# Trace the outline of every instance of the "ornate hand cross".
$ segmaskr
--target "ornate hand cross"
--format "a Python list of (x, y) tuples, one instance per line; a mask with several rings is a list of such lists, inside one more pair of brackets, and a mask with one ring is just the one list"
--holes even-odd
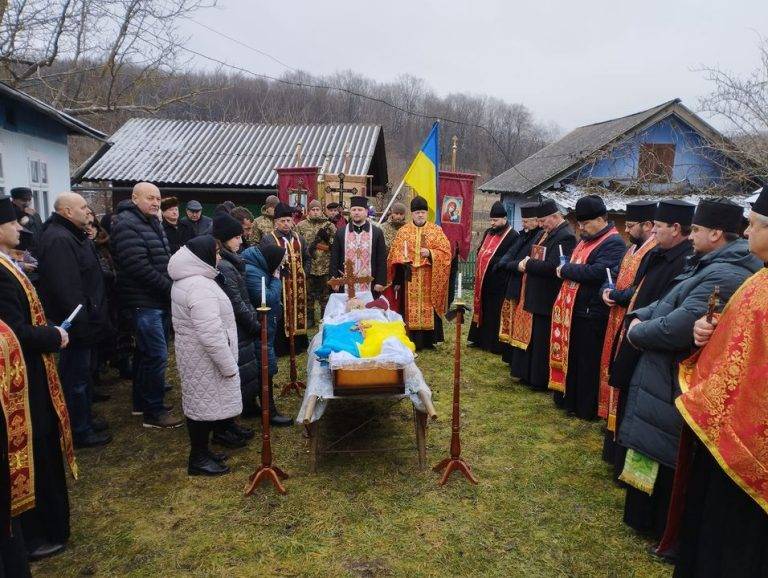
[(373, 276), (366, 276), (356, 277), (354, 273), (354, 266), (352, 260), (348, 259), (345, 262), (345, 272), (344, 276), (337, 278), (333, 278), (328, 281), (328, 285), (335, 289), (337, 289), (342, 286), (346, 286), (346, 290), (348, 297), (350, 300), (356, 297), (355, 289), (355, 285), (359, 283), (369, 283), (373, 281)]

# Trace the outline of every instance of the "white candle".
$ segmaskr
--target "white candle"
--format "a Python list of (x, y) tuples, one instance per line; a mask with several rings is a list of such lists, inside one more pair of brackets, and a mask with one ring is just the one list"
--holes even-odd
[(608, 282), (610, 286), (614, 286), (611, 274), (610, 268), (606, 268)]
[(460, 271), (458, 274), (457, 300), (461, 300), (462, 296), (462, 274)]
[(563, 255), (562, 245), (560, 244), (558, 245), (559, 251), (559, 256), (562, 258), (564, 254)]
[(266, 307), (266, 294), (265, 277), (261, 276), (261, 307)]
[(408, 240), (404, 241), (404, 251), (405, 259), (407, 262), (408, 258), (408, 245), (407, 241)]

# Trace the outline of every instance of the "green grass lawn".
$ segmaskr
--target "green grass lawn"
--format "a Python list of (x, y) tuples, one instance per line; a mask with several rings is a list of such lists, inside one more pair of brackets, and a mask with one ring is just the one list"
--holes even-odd
[[(273, 430), (274, 462), (289, 473), (286, 497), (263, 485), (252, 497), (244, 497), (242, 490), (260, 458), (258, 438), (244, 450), (230, 450), (231, 474), (211, 479), (186, 476), (187, 445), (186, 430), (161, 431), (142, 429), (139, 418), (130, 416), (130, 383), (116, 380), (110, 387), (113, 399), (96, 407), (112, 423), (115, 441), (104, 449), (79, 451), (80, 479), (71, 484), (72, 538), (66, 553), (33, 566), (35, 575), (230, 576), (282, 575), (286, 576), (475, 575), (534, 576), (669, 576), (672, 568), (654, 561), (646, 551), (649, 543), (621, 524), (624, 493), (610, 481), (608, 465), (601, 461), (602, 425), (568, 418), (554, 408), (550, 395), (534, 393), (511, 380), (506, 366), (499, 358), (471, 349), (465, 351), (462, 401), (463, 453), (481, 483), (472, 487), (457, 474), (441, 489), (435, 472), (418, 470), (415, 452), (336, 455), (322, 458), (316, 476), (308, 474), (307, 443), (299, 427)], [(414, 440), (410, 405), (341, 403), (326, 413), (325, 439), (334, 440), (357, 423), (373, 417), (371, 424), (344, 442), (344, 448), (406, 446)], [(429, 426), (428, 459), (432, 465), (447, 455), (450, 435), (453, 342), (421, 355), (418, 363), (432, 388), (440, 421)], [(178, 378), (173, 371), (170, 401), (180, 409)], [(292, 416), (300, 402), (296, 397), (277, 401)], [(287, 361), (282, 359), (280, 377), (287, 376)]]

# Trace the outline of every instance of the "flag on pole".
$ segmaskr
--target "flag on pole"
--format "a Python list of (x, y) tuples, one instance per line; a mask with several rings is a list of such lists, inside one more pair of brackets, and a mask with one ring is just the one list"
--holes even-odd
[(440, 165), (439, 158), (439, 123), (435, 122), (427, 138), (406, 172), (403, 179), (404, 183), (410, 187), (414, 194), (422, 197), (428, 202), (428, 220), (440, 224), (440, 212), (438, 208), (438, 174)]

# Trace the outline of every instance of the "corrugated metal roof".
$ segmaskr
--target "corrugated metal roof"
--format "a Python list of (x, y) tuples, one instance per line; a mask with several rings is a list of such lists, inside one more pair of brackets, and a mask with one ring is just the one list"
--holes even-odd
[(343, 169), (345, 149), (350, 151), (350, 164), (347, 174), (367, 175), (382, 130), (379, 125), (348, 124), (328, 125), (280, 125), (153, 119), (130, 119), (110, 139), (111, 145), (103, 154), (97, 155), (76, 172), (76, 181), (148, 181), (160, 184), (172, 184), (272, 188), (277, 186), (275, 167), (295, 166), (295, 149), (298, 142), (302, 143), (302, 166), (322, 166), (327, 173), (338, 173)]
[(83, 122), (22, 91), (0, 82), (0, 95), (22, 102), (41, 113), (55, 120), (68, 129), (69, 134), (79, 134), (97, 139), (102, 141), (106, 139), (106, 135)]

